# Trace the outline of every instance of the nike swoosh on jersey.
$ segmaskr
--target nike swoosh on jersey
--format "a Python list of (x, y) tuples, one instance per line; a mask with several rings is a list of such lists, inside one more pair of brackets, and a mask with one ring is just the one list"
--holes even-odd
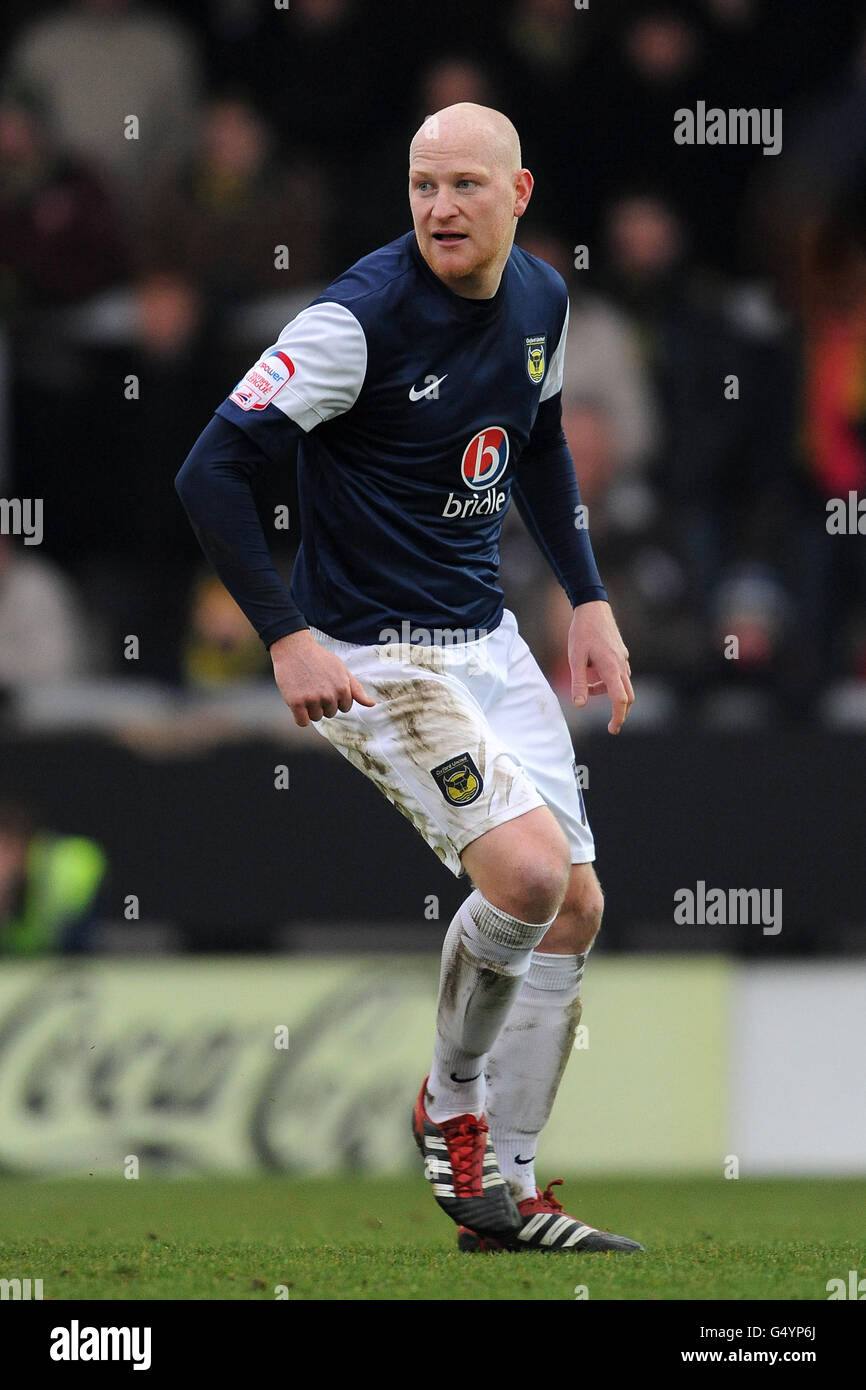
[(446, 378), (448, 374), (447, 373), (421, 390), (419, 390), (413, 386), (409, 391), (409, 399), (414, 402), (430, 395)]

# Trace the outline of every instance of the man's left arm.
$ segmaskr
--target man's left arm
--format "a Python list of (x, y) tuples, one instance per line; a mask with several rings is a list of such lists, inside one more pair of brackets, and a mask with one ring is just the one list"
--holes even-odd
[(540, 402), (531, 438), (516, 466), (513, 493), (518, 510), (574, 608), (568, 639), (568, 652), (572, 681), (572, 700), (582, 707), (590, 695), (609, 694), (613, 714), (607, 728), (613, 734), (618, 733), (634, 700), (628, 657), (597, 568), (585, 519), (574, 463), (561, 423), (561, 391)]

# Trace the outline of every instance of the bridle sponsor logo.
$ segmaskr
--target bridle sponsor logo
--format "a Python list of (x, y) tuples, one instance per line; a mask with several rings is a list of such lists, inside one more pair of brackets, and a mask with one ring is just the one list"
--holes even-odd
[(466, 446), (461, 461), (461, 474), (463, 482), (473, 495), (467, 496), (449, 492), (441, 516), (449, 518), (460, 518), (490, 516), (502, 510), (506, 504), (507, 492), (503, 489), (496, 489), (494, 485), (504, 476), (508, 465), (510, 450), (508, 432), (501, 426), (489, 426), (476, 433)]

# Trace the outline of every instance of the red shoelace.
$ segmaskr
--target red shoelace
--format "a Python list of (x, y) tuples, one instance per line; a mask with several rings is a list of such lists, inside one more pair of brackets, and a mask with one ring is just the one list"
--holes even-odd
[(550, 1181), (541, 1196), (541, 1201), (549, 1205), (556, 1211), (563, 1212), (563, 1206), (552, 1194), (552, 1188), (558, 1185), (563, 1185), (564, 1180), (558, 1178)]
[(520, 1201), (519, 1206), (524, 1215), (537, 1214), (544, 1210), (558, 1212), (563, 1212), (563, 1207), (552, 1194), (552, 1190), (555, 1186), (564, 1184), (562, 1179), (554, 1179), (547, 1186), (543, 1193), (537, 1189), (537, 1196)]
[(483, 1194), (483, 1163), (486, 1147), (487, 1123), (470, 1116), (444, 1122), (439, 1126), (446, 1140), (448, 1154), (452, 1167), (455, 1196), (477, 1196)]

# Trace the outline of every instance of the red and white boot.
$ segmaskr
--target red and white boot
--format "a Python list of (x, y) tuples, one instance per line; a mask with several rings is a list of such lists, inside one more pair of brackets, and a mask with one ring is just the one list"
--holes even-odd
[(477, 1228), (461, 1225), (458, 1231), (458, 1246), (461, 1251), (494, 1253), (503, 1250), (516, 1251), (533, 1249), (582, 1252), (600, 1252), (611, 1251), (625, 1253), (641, 1251), (645, 1248), (632, 1239), (600, 1231), (565, 1213), (562, 1206), (552, 1194), (552, 1188), (562, 1184), (563, 1179), (553, 1179), (543, 1193), (536, 1188), (536, 1195), (516, 1203), (521, 1219), (520, 1229), (509, 1239), (501, 1240), (479, 1232)]

